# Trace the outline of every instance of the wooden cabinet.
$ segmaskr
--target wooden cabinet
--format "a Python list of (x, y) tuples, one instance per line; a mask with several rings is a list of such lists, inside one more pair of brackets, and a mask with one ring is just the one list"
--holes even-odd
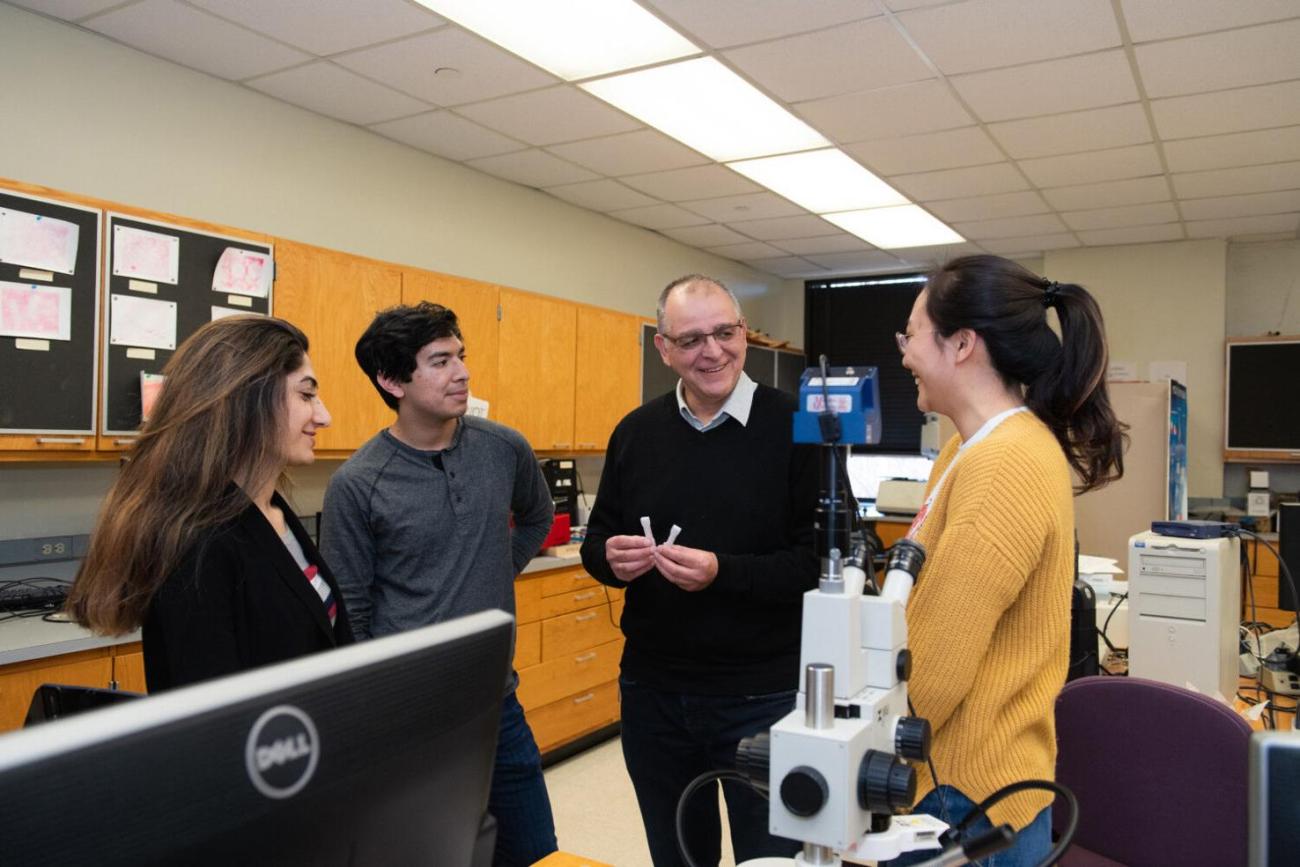
[(499, 335), (498, 378), (499, 410), (491, 413), (494, 418), (522, 433), (536, 451), (571, 451), (574, 443), (574, 400), (577, 306), (570, 302), (503, 288), (500, 292), (501, 317)]
[(471, 394), (490, 403), (490, 418), (496, 415), (499, 333), (497, 318), (500, 288), (496, 285), (461, 277), (405, 267), (402, 273), (402, 304), (412, 305), (424, 301), (434, 302), (450, 309), (456, 314), (466, 349), (466, 360), (470, 373)]
[(277, 241), (274, 314), (294, 323), (306, 333), (310, 342), (309, 354), (320, 383), (320, 394), (332, 416), (331, 426), (318, 433), (318, 452), (355, 450), (395, 417), (355, 361), (355, 343), (379, 310), (398, 304), (402, 296), (402, 274), (397, 266), (288, 241)]
[(640, 317), (587, 306), (578, 306), (577, 311), (575, 386), (574, 449), (583, 451), (604, 449), (616, 424), (640, 403)]
[(16, 663), (0, 667), (0, 732), (21, 728), (26, 718), (35, 691), (43, 684), (53, 684), (108, 688), (115, 682), (120, 689), (139, 692), (145, 692), (143, 658), (140, 642), (134, 642)]
[(518, 627), (515, 662), (520, 679), (518, 695), (541, 751), (549, 751), (610, 724), (619, 719), (617, 682), (623, 642), (606, 589), (577, 566), (519, 577), (515, 584)]

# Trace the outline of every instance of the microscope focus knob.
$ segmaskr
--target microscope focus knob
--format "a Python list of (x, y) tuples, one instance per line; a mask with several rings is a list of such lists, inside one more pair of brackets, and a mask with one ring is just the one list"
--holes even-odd
[(916, 788), (915, 771), (892, 754), (869, 749), (864, 756), (859, 769), (858, 782), (858, 800), (861, 807), (872, 812), (891, 813), (911, 808), (915, 800)]
[(819, 812), (825, 804), (829, 796), (829, 788), (823, 775), (815, 769), (807, 766), (798, 766), (790, 771), (781, 782), (780, 793), (782, 802), (792, 814), (802, 817), (810, 817)]
[(912, 658), (909, 650), (905, 648), (900, 650), (896, 662), (896, 676), (900, 682), (907, 682), (910, 678), (912, 666)]
[(895, 731), (895, 751), (904, 758), (917, 761), (928, 761), (930, 754), (931, 736), (932, 732), (929, 720), (918, 717), (902, 717), (898, 721)]

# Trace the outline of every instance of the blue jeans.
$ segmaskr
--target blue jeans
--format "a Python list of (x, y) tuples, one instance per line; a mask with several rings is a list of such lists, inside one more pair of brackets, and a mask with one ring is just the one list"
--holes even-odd
[[(628, 772), (633, 783), (655, 867), (679, 867), (684, 864), (678, 850), (675, 817), (678, 800), (691, 780), (707, 770), (734, 769), (736, 746), (741, 739), (766, 729), (794, 708), (795, 690), (756, 696), (713, 696), (661, 692), (621, 677), (622, 747)], [(768, 802), (742, 783), (723, 783), (733, 849), (737, 862), (764, 856), (791, 856), (802, 848), (799, 843), (768, 834)], [(717, 783), (702, 787), (691, 797), (685, 817), (686, 844), (694, 862), (701, 865), (717, 865), (721, 854), (721, 821), (717, 805)]]
[(512, 690), (503, 700), (499, 735), (489, 800), (489, 811), (498, 823), (493, 867), (527, 867), (557, 849), (554, 821), (541, 767), (540, 753), (515, 694)]
[[(1051, 830), (1051, 806), (1043, 810), (1024, 828), (1019, 830), (1012, 846), (974, 864), (978, 867), (1036, 867), (1052, 849)], [(930, 814), (956, 827), (972, 811), (976, 804), (955, 788), (948, 786), (941, 786), (924, 796), (912, 812)], [(882, 862), (880, 867), (904, 867), (925, 862), (938, 855), (938, 850), (925, 850), (906, 854), (887, 862)], [(968, 827), (967, 835), (974, 836), (992, 829), (992, 825), (987, 818), (981, 818)]]

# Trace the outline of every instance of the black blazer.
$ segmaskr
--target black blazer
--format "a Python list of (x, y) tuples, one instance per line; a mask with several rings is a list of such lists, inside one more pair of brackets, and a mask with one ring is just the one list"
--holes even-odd
[(322, 601), (264, 515), (252, 503), (233, 520), (210, 530), (188, 551), (151, 600), (143, 627), (143, 648), (147, 686), (153, 692), (186, 685), (352, 643), (353, 638), (339, 585), (288, 504), (277, 493), (273, 499), (308, 557), (329, 584), (339, 608), (332, 628)]

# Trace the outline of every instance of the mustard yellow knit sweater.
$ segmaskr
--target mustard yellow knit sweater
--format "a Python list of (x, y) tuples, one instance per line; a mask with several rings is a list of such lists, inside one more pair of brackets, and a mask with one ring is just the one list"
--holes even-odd
[[(917, 714), (930, 720), (934, 733), (932, 755), (939, 782), (957, 788), (977, 803), (1004, 785), (1023, 779), (1053, 779), (1056, 754), (1054, 703), (1067, 675), (1074, 558), (1071, 478), (1066, 458), (1050, 430), (1028, 410), (1008, 417), (991, 434), (962, 453), (946, 479), (917, 537), (929, 554), (906, 612), (914, 666), (909, 690)], [(1053, 798), (1047, 792), (1026, 792), (1012, 796), (990, 810), (991, 821), (1023, 829)], [(960, 439), (955, 436), (942, 450), (930, 477), (931, 488), (957, 456)], [(927, 768), (918, 768), (918, 799), (934, 787)]]

